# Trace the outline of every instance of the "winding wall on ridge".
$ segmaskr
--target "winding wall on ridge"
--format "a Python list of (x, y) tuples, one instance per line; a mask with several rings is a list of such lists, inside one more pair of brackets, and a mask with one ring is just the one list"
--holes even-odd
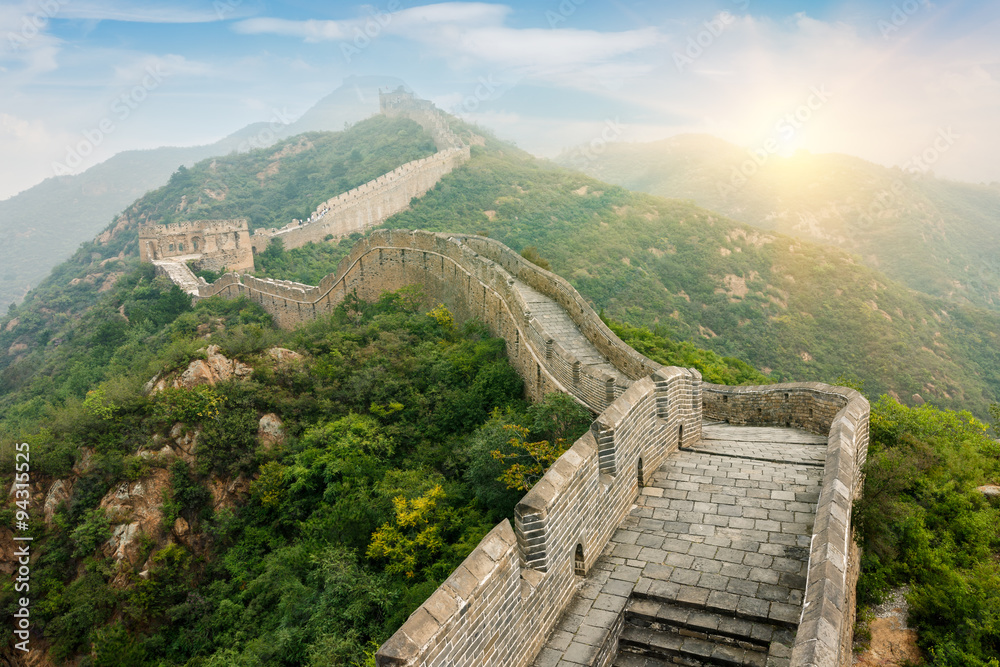
[[(580, 575), (591, 567), (639, 494), (635, 469), (640, 458), (646, 470), (654, 470), (678, 448), (698, 441), (703, 417), (741, 424), (795, 426), (829, 437), (823, 483), (816, 514), (802, 616), (792, 655), (791, 665), (849, 665), (858, 556), (851, 540), (850, 508), (860, 490), (868, 437), (868, 403), (854, 390), (815, 383), (744, 387), (703, 384), (697, 370), (663, 366), (637, 353), (614, 335), (572, 286), (563, 279), (532, 264), (501, 243), (482, 237), (379, 229), (357, 244), (337, 270), (315, 286), (229, 274), (212, 285), (200, 285), (197, 298), (247, 296), (273, 315), (280, 326), (289, 328), (333, 310), (352, 291), (368, 301), (391, 289), (419, 283), (427, 296), (446, 304), (459, 320), (477, 317), (507, 342), (508, 356), (534, 399), (550, 391), (568, 392), (599, 415), (588, 432), (573, 445), (517, 505), (513, 527), (507, 520), (497, 525), (460, 566), (378, 651), (379, 666), (452, 665), (520, 666), (530, 664), (575, 591)], [(560, 305), (581, 333), (619, 372), (591, 372), (533, 315), (520, 286), (526, 285)]]
[(311, 242), (320, 242), (329, 237), (343, 237), (382, 223), (391, 216), (408, 208), (412, 199), (423, 195), (435, 186), (442, 177), (470, 158), (470, 149), (453, 131), (442, 113), (428, 101), (419, 99), (401, 88), (393, 92), (380, 94), (380, 110), (383, 115), (410, 119), (421, 125), (432, 137), (438, 150), (434, 155), (407, 163), (377, 178), (349, 191), (336, 196), (319, 205), (307, 221), (295, 221), (279, 229), (257, 229), (252, 237), (253, 252), (261, 252), (274, 239), (281, 239), (287, 249), (299, 247)]

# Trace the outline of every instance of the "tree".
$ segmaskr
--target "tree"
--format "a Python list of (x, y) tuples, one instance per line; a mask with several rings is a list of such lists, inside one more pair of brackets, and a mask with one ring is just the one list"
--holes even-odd
[(491, 452), (494, 458), (502, 462), (514, 461), (503, 473), (500, 479), (511, 489), (529, 491), (545, 472), (569, 447), (565, 439), (560, 438), (551, 443), (547, 440), (528, 442), (529, 428), (514, 424), (504, 426), (512, 434), (507, 444), (516, 451), (508, 454), (498, 450)]

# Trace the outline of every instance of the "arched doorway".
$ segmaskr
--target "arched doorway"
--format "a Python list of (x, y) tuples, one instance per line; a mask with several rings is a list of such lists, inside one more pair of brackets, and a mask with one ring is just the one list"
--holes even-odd
[(580, 576), (585, 576), (586, 572), (584, 554), (582, 544), (578, 543), (576, 546), (574, 560), (574, 574)]

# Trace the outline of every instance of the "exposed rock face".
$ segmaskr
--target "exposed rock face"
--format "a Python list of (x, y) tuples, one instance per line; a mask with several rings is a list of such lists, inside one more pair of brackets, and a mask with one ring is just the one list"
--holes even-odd
[(275, 347), (269, 349), (267, 352), (268, 356), (280, 365), (300, 360), (304, 357), (301, 354), (285, 348)]
[(1000, 486), (993, 484), (977, 487), (977, 491), (978, 491), (988, 498), (1000, 498)]
[(50, 487), (43, 506), (44, 518), (46, 524), (51, 525), (55, 513), (60, 503), (69, 500), (70, 483), (63, 480), (56, 480)]
[(884, 603), (874, 609), (876, 617), (870, 622), (871, 640), (866, 650), (855, 656), (854, 663), (855, 667), (899, 667), (910, 664), (920, 664), (921, 654), (917, 644), (917, 632), (907, 626), (908, 604), (905, 598), (908, 589), (904, 587), (893, 591)]
[(213, 509), (217, 510), (223, 508), (232, 507), (244, 503), (249, 494), (250, 486), (250, 481), (241, 475), (231, 481), (222, 479), (214, 478), (210, 479), (210, 489), (213, 499)]
[(258, 439), (265, 449), (269, 449), (276, 445), (284, 444), (286, 437), (285, 429), (283, 423), (277, 415), (273, 413), (269, 413), (264, 415), (260, 418), (258, 432)]
[(182, 422), (178, 422), (171, 428), (170, 437), (173, 442), (173, 448), (169, 445), (165, 446), (159, 453), (163, 454), (167, 453), (163, 450), (171, 449), (171, 454), (178, 456), (185, 461), (190, 464), (194, 461), (198, 440), (200, 434), (200, 430), (189, 430)]
[(159, 533), (163, 515), (161, 505), (165, 492), (169, 487), (169, 471), (162, 469), (155, 469), (147, 478), (134, 482), (125, 482), (106, 494), (100, 505), (112, 522), (113, 535), (104, 546), (104, 554), (117, 562), (126, 561), (131, 565), (137, 565), (141, 550), (139, 538), (143, 535), (154, 537)]
[(77, 475), (81, 475), (89, 470), (94, 453), (93, 448), (85, 447), (80, 449), (80, 457), (74, 465), (73, 469), (73, 473)]
[(203, 384), (213, 385), (232, 379), (242, 379), (248, 377), (254, 371), (251, 367), (235, 359), (231, 360), (220, 353), (218, 345), (209, 345), (206, 351), (206, 359), (197, 359), (191, 362), (183, 372), (172, 379), (168, 377), (160, 379), (154, 378), (149, 385), (149, 391), (154, 394), (168, 387), (190, 389)]

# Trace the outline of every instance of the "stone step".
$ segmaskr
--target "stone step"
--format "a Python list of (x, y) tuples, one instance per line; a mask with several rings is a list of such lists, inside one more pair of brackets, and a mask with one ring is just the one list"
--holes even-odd
[(770, 622), (753, 621), (702, 608), (694, 608), (657, 600), (632, 598), (626, 608), (626, 623), (641, 627), (651, 628), (740, 647), (745, 649), (767, 651), (772, 640), (790, 642), (794, 635), (790, 629), (775, 626)]
[[(781, 629), (788, 630), (794, 637), (794, 632), (798, 625), (798, 618), (788, 619), (756, 614), (740, 609), (726, 608), (713, 605), (709, 603), (697, 603), (680, 600), (672, 597), (666, 597), (649, 592), (643, 594), (637, 591), (633, 594), (635, 599), (647, 600), (683, 609), (713, 613), (723, 617), (746, 621), (763, 626), (770, 626), (777, 630)], [(790, 605), (783, 605), (783, 607), (790, 607)]]
[(693, 667), (765, 667), (767, 663), (767, 651), (746, 649), (736, 645), (721, 643), (677, 633), (626, 624), (619, 639), (619, 660), (625, 654), (630, 653)]
[(619, 652), (611, 666), (614, 667), (672, 667), (677, 663), (670, 662), (666, 662), (656, 658), (635, 653), (623, 652)]

